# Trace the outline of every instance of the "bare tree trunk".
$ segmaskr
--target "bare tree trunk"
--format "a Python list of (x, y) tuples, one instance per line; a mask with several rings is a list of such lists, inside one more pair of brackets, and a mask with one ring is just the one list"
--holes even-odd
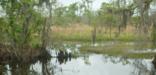
[[(28, 41), (30, 33), (29, 35), (29, 29), (31, 17), (31, 13), (29, 13), (27, 12), (25, 16), (26, 16), (26, 17), (23, 23), (23, 27), (22, 30), (23, 30), (21, 34), (22, 40), (22, 44), (21, 45), (22, 47), (27, 46), (28, 46)], [(26, 7), (25, 11), (26, 10), (27, 11), (29, 7)]]
[(94, 26), (92, 33), (92, 41), (94, 45), (96, 41), (96, 26)]
[[(141, 26), (140, 27), (141, 29), (140, 30), (143, 30), (141, 32), (144, 32), (144, 34), (148, 33), (148, 27), (149, 27), (149, 13), (148, 11), (150, 7), (150, 5), (153, 0), (140, 0), (140, 1), (138, 1), (138, 4), (140, 9), (140, 18), (141, 18), (140, 24)], [(137, 1), (136, 2), (137, 2)]]
[(109, 33), (110, 35), (109, 36), (111, 40), (112, 30), (112, 25), (110, 24)]
[(156, 45), (156, 22), (154, 21), (153, 20), (153, 24), (152, 35), (151, 33), (153, 45)]
[(44, 23), (45, 21), (45, 23), (43, 27), (42, 34), (42, 49), (40, 50), (45, 50), (47, 45), (47, 41), (48, 37), (47, 39), (48, 35), (46, 30), (47, 28), (47, 19), (46, 17)]
[(48, 7), (49, 11), (49, 18), (45, 18), (45, 25), (43, 26), (42, 37), (42, 49), (40, 50), (46, 50), (46, 46), (48, 46), (49, 42), (50, 37), (49, 39), (49, 33), (51, 29), (52, 19), (51, 21), (52, 17), (52, 11), (51, 13), (52, 9), (51, 2)]

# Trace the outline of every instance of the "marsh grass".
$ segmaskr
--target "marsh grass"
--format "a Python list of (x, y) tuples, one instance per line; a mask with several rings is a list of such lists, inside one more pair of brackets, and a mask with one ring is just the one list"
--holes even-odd
[(108, 46), (85, 46), (80, 48), (80, 51), (83, 53), (91, 53), (104, 54), (112, 56), (120, 56), (128, 58), (152, 58), (156, 53), (151, 53), (153, 52), (147, 53), (133, 53), (129, 51), (135, 50), (133, 51), (138, 50), (136, 51), (141, 50), (149, 49), (152, 47), (148, 44), (136, 44), (130, 45), (123, 43), (117, 43), (119, 44), (115, 44)]
[[(75, 41), (88, 42), (92, 41), (92, 33), (93, 27), (86, 25), (74, 25), (65, 27), (61, 26), (53, 26), (52, 28), (51, 37), (53, 40), (54, 41), (73, 41), (73, 42)], [(117, 31), (114, 27), (111, 32), (111, 33), (107, 30), (106, 30), (107, 28), (102, 27), (98, 27), (96, 33), (96, 42), (105, 41), (126, 41), (124, 42), (132, 41), (143, 40), (147, 39), (147, 38), (140, 36), (138, 32), (137, 34), (133, 27), (131, 27), (127, 26), (129, 27), (122, 32), (121, 33), (118, 37), (117, 35)], [(149, 38), (148, 40), (150, 40)]]
[[(122, 31), (120, 35), (118, 37), (117, 34), (117, 29), (113, 28), (110, 34), (109, 30), (105, 30), (108, 28), (101, 27), (97, 27), (96, 42), (97, 43), (103, 42), (101, 43), (103, 43), (111, 41), (115, 42), (117, 41), (118, 43), (114, 45), (108, 46), (99, 46), (93, 47), (95, 46), (90, 46), (90, 44), (92, 40), (92, 33), (93, 27), (86, 25), (81, 25), (77, 24), (79, 25), (63, 26), (54, 26), (52, 27), (51, 38), (53, 41), (54, 42), (68, 42), (72, 43), (77, 42), (75, 43), (79, 42), (81, 45), (81, 43), (85, 43), (85, 45), (79, 49), (83, 53), (92, 53), (105, 54), (113, 56), (121, 56), (129, 58), (150, 58), (156, 53), (137, 53), (139, 54), (133, 53), (129, 53), (130, 50), (140, 50), (149, 49), (151, 48), (151, 44), (148, 44), (146, 41), (149, 41), (151, 40), (150, 35), (140, 35), (140, 34), (136, 32), (135, 28), (130, 25), (128, 25), (126, 29)], [(127, 42), (142, 42), (142, 43), (137, 44), (137, 43), (133, 45), (128, 45), (124, 44)]]

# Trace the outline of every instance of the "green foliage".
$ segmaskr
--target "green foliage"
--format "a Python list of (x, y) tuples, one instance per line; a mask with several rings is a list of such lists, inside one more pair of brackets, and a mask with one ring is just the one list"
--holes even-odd
[(14, 0), (1, 0), (0, 3), (2, 7), (2, 10), (6, 12), (5, 14), (6, 14), (2, 19), (1, 17), (0, 23), (1, 23), (0, 27), (1, 31), (0, 32), (3, 33), (5, 33), (3, 34), (8, 36), (3, 37), (3, 35), (0, 36), (3, 39), (8, 38), (7, 41), (9, 43), (15, 46), (19, 46), (24, 44), (29, 45), (31, 45), (34, 38), (35, 40), (38, 35), (37, 39), (38, 37), (40, 40), (41, 36), (40, 33), (41, 33), (44, 21), (44, 18), (42, 14), (40, 13), (42, 12), (37, 12), (37, 10), (33, 8), (37, 6), (36, 5), (37, 1), (31, 0), (20, 0), (22, 1)]
[(140, 18), (139, 16), (135, 16), (133, 17), (132, 18), (132, 23), (135, 24), (139, 24)]
[(117, 8), (114, 8), (112, 4), (107, 3), (103, 3), (99, 11), (98, 10), (98, 14), (99, 22), (101, 22), (101, 24), (106, 26), (113, 25), (113, 26), (117, 25), (119, 20), (118, 19), (118, 15), (115, 15), (114, 13), (116, 9)]
[(77, 23), (80, 19), (77, 12), (78, 12), (78, 3), (74, 3), (72, 4), (67, 7), (68, 6), (62, 7), (58, 7), (54, 9), (54, 17), (53, 15), (54, 20), (54, 24), (57, 25), (67, 25), (75, 23)]
[(53, 23), (56, 25), (62, 25), (66, 24), (66, 21), (64, 15), (65, 13), (64, 12), (66, 11), (66, 7), (59, 7), (54, 9), (54, 13), (53, 20), (54, 18)]
[[(81, 24), (85, 24), (92, 25), (95, 27), (101, 26), (105, 26), (106, 29), (110, 28), (110, 33), (108, 34), (111, 34), (111, 28), (118, 29), (120, 25), (122, 25), (124, 19), (123, 17), (125, 12), (131, 12), (130, 14), (126, 15), (126, 17), (130, 17), (132, 21), (132, 24), (138, 25), (140, 21), (140, 16), (132, 16), (134, 12), (135, 8), (139, 8), (138, 4), (126, 0), (122, 0), (120, 3), (119, 0), (113, 0), (113, 2), (107, 3), (103, 3), (100, 9), (96, 11), (93, 11), (91, 7), (92, 5), (93, 0), (82, 0), (79, 2), (74, 3), (69, 5), (70, 6), (63, 6), (59, 5), (59, 2), (57, 5), (57, 0), (0, 0), (0, 5), (1, 3), (2, 9), (6, 14), (5, 16), (0, 18), (0, 24), (1, 22), (0, 29), (0, 33), (5, 34), (0, 36), (0, 38), (5, 39), (6, 37), (10, 38), (7, 40), (11, 43), (21, 44), (24, 43), (32, 44), (32, 41), (36, 38), (41, 41), (41, 34), (43, 30), (46, 25), (45, 19), (49, 19), (50, 13), (52, 16), (52, 21), (49, 25), (53, 24), (56, 25), (64, 25)], [(74, 35), (70, 37), (73, 39), (77, 36), (77, 40), (81, 37), (82, 37), (87, 40), (91, 40), (90, 36), (85, 37), (78, 35)], [(119, 37), (127, 40), (129, 39), (133, 39), (131, 35), (125, 35), (127, 36)], [(102, 38), (108, 39), (108, 37), (103, 36), (99, 37), (101, 38), (97, 37), (97, 41), (99, 39), (104, 39)], [(128, 22), (130, 21), (128, 18)], [(128, 2), (130, 3), (125, 3)]]

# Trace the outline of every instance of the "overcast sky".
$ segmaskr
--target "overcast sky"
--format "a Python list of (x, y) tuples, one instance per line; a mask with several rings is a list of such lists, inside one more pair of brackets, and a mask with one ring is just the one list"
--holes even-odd
[[(108, 2), (112, 0), (93, 0), (93, 2), (92, 9), (95, 10), (99, 9), (103, 1), (104, 2)], [(59, 4), (60, 3), (63, 5), (67, 6), (71, 4), (82, 0), (59, 0)]]

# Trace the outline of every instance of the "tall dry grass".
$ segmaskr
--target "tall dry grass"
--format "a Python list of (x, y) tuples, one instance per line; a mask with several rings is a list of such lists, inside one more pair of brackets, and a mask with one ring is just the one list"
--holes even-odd
[[(92, 37), (92, 33), (93, 27), (88, 25), (80, 24), (74, 24), (76, 25), (64, 26), (52, 26), (52, 30), (51, 35), (52, 33), (52, 39), (56, 41), (57, 40), (72, 41), (91, 41)], [(97, 27), (97, 33), (96, 37), (97, 36), (96, 40), (99, 41), (108, 41), (116, 39), (117, 40), (129, 41), (139, 39), (143, 37), (138, 37), (140, 36), (136, 33), (137, 31), (135, 27), (131, 25), (128, 25), (126, 29), (125, 27), (124, 31), (123, 29), (120, 36), (118, 37), (116, 37), (116, 35), (118, 31), (118, 29), (114, 27), (113, 26), (110, 33), (110, 30), (108, 26), (108, 28), (104, 27)]]

